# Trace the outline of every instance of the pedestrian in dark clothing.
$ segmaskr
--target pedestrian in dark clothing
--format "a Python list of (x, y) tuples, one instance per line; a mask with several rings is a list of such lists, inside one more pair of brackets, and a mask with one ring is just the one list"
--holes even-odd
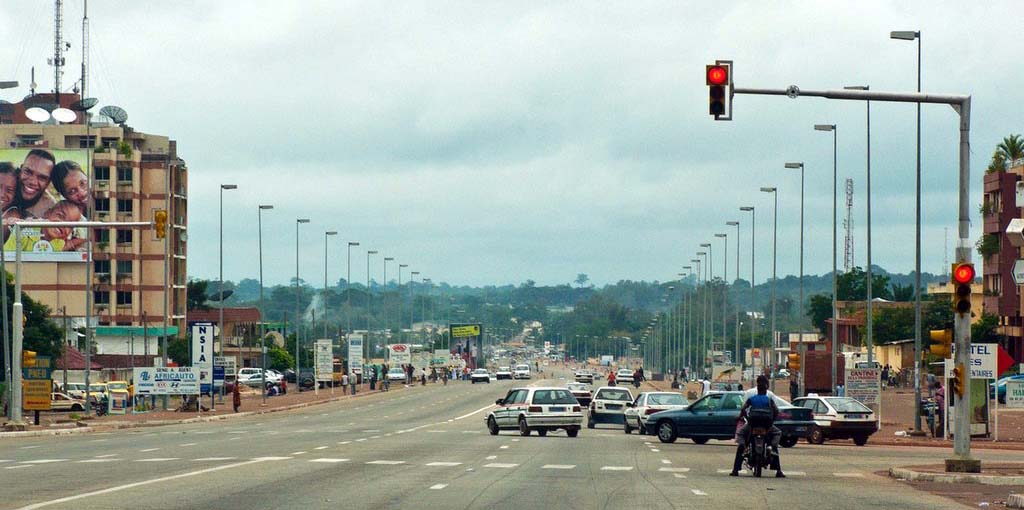
[(240, 393), (239, 389), (239, 385), (236, 381), (232, 386), (231, 390), (232, 394), (233, 408), (235, 413), (237, 413), (240, 407), (241, 401)]
[(799, 386), (795, 376), (790, 378), (790, 382), (789, 387), (791, 400), (798, 398), (799, 394)]
[(287, 383), (285, 378), (282, 378), (281, 382), (280, 383), (280, 391), (281, 395), (283, 395), (287, 394)]

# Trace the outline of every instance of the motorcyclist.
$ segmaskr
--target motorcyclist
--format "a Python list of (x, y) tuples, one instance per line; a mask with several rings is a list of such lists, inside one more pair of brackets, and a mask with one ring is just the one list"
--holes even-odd
[[(741, 418), (746, 416), (748, 409), (770, 410), (772, 424), (768, 433), (768, 438), (772, 446), (773, 460), (770, 468), (775, 469), (777, 478), (785, 478), (779, 460), (779, 444), (781, 437), (781, 431), (773, 424), (779, 415), (779, 410), (768, 390), (768, 379), (761, 374), (756, 381), (756, 393), (745, 400), (740, 414)], [(733, 469), (729, 476), (738, 476), (743, 460), (746, 444), (749, 439), (750, 427), (748, 422), (742, 426), (737, 433), (737, 450), (735, 455)]]

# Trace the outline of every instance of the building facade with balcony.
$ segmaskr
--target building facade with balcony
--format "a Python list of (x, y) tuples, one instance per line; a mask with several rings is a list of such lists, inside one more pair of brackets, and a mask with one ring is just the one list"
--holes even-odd
[[(23, 262), (22, 272), (23, 290), (50, 308), (55, 321), (66, 319), (72, 328), (85, 326), (87, 293), (93, 298), (89, 325), (117, 337), (116, 328), (142, 328), (172, 337), (184, 333), (186, 301), (187, 209), (187, 166), (177, 153), (176, 142), (166, 136), (143, 133), (128, 126), (101, 122), (94, 116), (87, 129), (80, 112), (75, 122), (65, 124), (35, 123), (24, 117), (25, 104), (7, 105), (6, 116), (0, 116), (0, 140), (5, 148), (76, 149), (87, 150), (92, 163), (90, 194), (93, 202), (92, 221), (151, 222), (156, 209), (168, 210), (168, 227), (166, 239), (158, 239), (154, 230), (147, 228), (96, 228), (91, 230), (92, 248), (87, 261), (45, 262)], [(51, 94), (41, 94), (25, 100), (33, 105), (48, 102), (55, 106), (59, 100)], [(59, 103), (66, 108), (79, 99), (76, 94), (60, 94)], [(5, 253), (8, 272), (13, 273), (14, 252)], [(86, 267), (93, 269), (90, 281), (86, 281)], [(13, 161), (15, 168), (23, 162)]]
[(1023, 217), (1024, 196), (1018, 190), (1018, 185), (1024, 186), (1024, 165), (1018, 164), (1001, 172), (985, 173), (983, 181), (984, 197), (982, 202), (983, 234), (982, 246), (986, 247), (987, 255), (982, 257), (983, 273), (983, 311), (999, 317), (999, 332), (1003, 337), (1003, 347), (1019, 362), (1024, 359), (1024, 318), (1021, 313), (1022, 299), (1020, 289), (1013, 279), (1013, 268), (1016, 261), (1022, 258), (1022, 250), (1011, 245), (1004, 232), (1011, 219)]

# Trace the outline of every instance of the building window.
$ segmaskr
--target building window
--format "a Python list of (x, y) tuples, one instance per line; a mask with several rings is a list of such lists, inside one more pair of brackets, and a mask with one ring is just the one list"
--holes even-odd
[(109, 243), (110, 231), (106, 229), (101, 229), (93, 231), (96, 233), (95, 237), (95, 241), (99, 243)]
[(109, 180), (110, 176), (110, 168), (106, 166), (95, 167), (95, 171), (94, 178), (97, 180)]
[(133, 242), (133, 231), (129, 230), (117, 229), (117, 244), (129, 244)]
[(94, 269), (95, 273), (100, 274), (110, 274), (111, 265), (109, 260), (94, 260)]
[(95, 208), (97, 212), (109, 212), (110, 208), (110, 198), (95, 198), (94, 201)]
[(117, 199), (117, 209), (119, 213), (131, 213), (133, 210), (133, 199)]
[(118, 182), (131, 182), (133, 178), (133, 169), (130, 167), (117, 167)]
[(131, 274), (133, 271), (133, 261), (129, 260), (118, 260), (117, 263), (117, 271), (119, 275), (126, 274)]
[(132, 305), (132, 292), (128, 291), (117, 291), (117, 305)]
[(91, 148), (95, 147), (96, 137), (94, 136), (87, 137), (83, 137), (79, 138), (79, 148)]
[(109, 304), (110, 298), (110, 291), (94, 291), (94, 300), (95, 304), (100, 305), (104, 305)]

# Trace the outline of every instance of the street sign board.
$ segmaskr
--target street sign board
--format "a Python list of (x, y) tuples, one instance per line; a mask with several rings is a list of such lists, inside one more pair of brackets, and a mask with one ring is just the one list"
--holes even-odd
[(450, 360), (450, 355), (447, 349), (435, 349), (433, 355), (431, 362), (432, 365), (442, 366), (447, 364)]
[(361, 334), (351, 334), (347, 336), (348, 344), (348, 365), (350, 374), (357, 370), (361, 370), (363, 361), (363, 347), (364, 339)]
[(200, 393), (200, 386), (199, 371), (195, 366), (183, 367), (151, 368), (147, 367), (133, 369), (133, 377), (135, 385), (135, 393), (139, 395), (196, 395)]
[(192, 326), (192, 366), (198, 369), (199, 377), (202, 392), (209, 392), (213, 379), (213, 348), (214, 330), (215, 326), (211, 323), (197, 323)]
[(1024, 408), (1024, 381), (1014, 380), (1006, 381), (1006, 406), (1009, 408)]
[(23, 409), (31, 411), (47, 411), (51, 409), (51, 397), (52, 381), (49, 379), (31, 379), (22, 381), (23, 395)]
[(456, 338), (460, 338), (478, 336), (480, 335), (481, 328), (480, 324), (472, 324), (468, 325), (451, 326), (451, 337)]
[(333, 377), (333, 354), (332, 341), (329, 339), (320, 339), (315, 341), (315, 379), (318, 381), (331, 381)]
[(879, 398), (881, 390), (881, 370), (877, 368), (854, 368), (845, 370), (845, 396), (853, 398), (865, 405), (875, 405), (879, 403)]
[(403, 365), (411, 364), (411, 344), (392, 344), (388, 345), (388, 360), (391, 367), (399, 367)]
[[(970, 379), (997, 379), (999, 374), (1008, 369), (1013, 364), (1013, 360), (999, 344), (993, 344), (971, 343), (970, 366)], [(953, 363), (947, 358), (945, 365), (945, 378), (952, 378)]]
[(1024, 285), (1024, 260), (1019, 259), (1015, 261), (1012, 271), (1014, 281), (1018, 285)]

